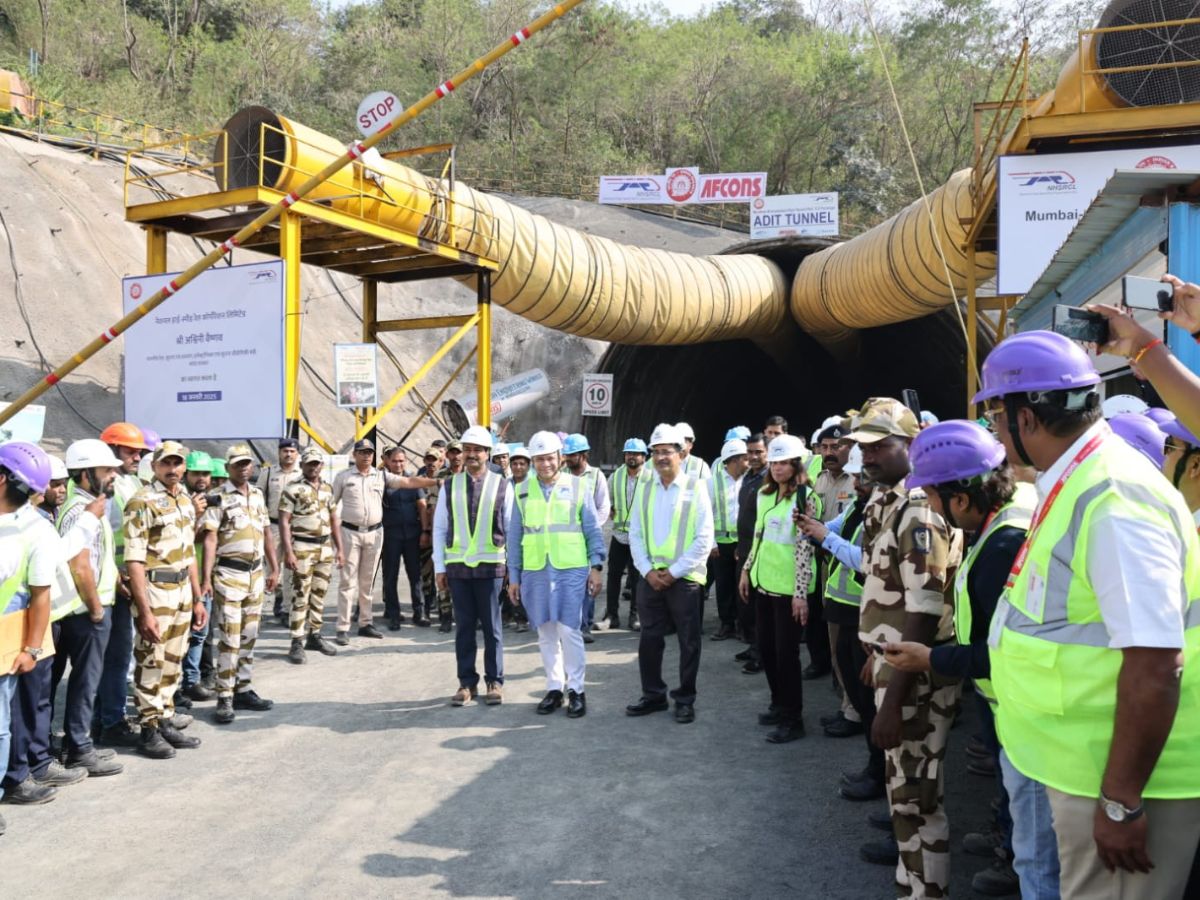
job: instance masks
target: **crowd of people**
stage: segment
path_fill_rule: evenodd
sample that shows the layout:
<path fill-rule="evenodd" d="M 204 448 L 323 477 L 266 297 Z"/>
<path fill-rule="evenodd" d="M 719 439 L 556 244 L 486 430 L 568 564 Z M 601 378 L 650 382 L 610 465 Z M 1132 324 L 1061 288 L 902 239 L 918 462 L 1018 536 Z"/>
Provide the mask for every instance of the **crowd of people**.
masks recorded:
<path fill-rule="evenodd" d="M 503 703 L 505 627 L 535 631 L 546 678 L 538 715 L 586 716 L 586 648 L 598 628 L 637 630 L 640 687 L 624 712 L 633 718 L 669 710 L 678 724 L 695 722 L 705 603 L 713 593 L 718 625 L 709 640 L 745 643 L 733 659 L 767 681 L 758 722 L 774 745 L 805 739 L 804 682 L 832 678 L 842 706 L 819 724 L 829 739 L 862 737 L 865 764 L 844 774 L 838 790 L 848 802 L 887 801 L 867 821 L 887 834 L 862 846 L 865 860 L 894 867 L 898 896 L 945 897 L 949 891 L 950 830 L 942 799 L 949 734 L 965 696 L 973 696 L 981 731 L 966 743 L 971 772 L 994 779 L 994 828 L 962 837 L 965 851 L 993 859 L 972 886 L 992 897 L 1184 897 L 1200 836 L 1200 539 L 1200 380 L 1172 359 L 1163 342 L 1118 309 L 1100 309 L 1111 321 L 1113 343 L 1173 407 L 1102 417 L 1097 370 L 1083 348 L 1052 332 L 1027 332 L 1002 340 L 983 363 L 980 420 L 940 421 L 885 396 L 825 419 L 808 442 L 776 415 L 759 431 L 733 425 L 712 465 L 695 454 L 695 434 L 686 423 L 664 423 L 623 443 L 623 461 L 608 477 L 590 463 L 586 437 L 539 430 L 523 444 L 506 444 L 481 425 L 430 447 L 412 475 L 404 449 L 355 442 L 352 466 L 327 480 L 324 453 L 285 437 L 276 462 L 258 469 L 250 446 L 238 442 L 217 459 L 127 422 L 69 445 L 62 460 L 21 441 L 0 445 L 0 613 L 20 612 L 21 633 L 0 642 L 0 758 L 8 761 L 1 791 L 6 803 L 45 803 L 65 784 L 122 772 L 118 748 L 165 760 L 201 742 L 186 732 L 196 703 L 215 701 L 214 723 L 273 708 L 254 688 L 254 653 L 266 596 L 290 637 L 289 662 L 306 665 L 309 651 L 332 657 L 356 636 L 382 640 L 373 618 L 373 586 L 382 561 L 384 618 L 393 632 L 405 622 L 397 586 L 403 564 L 414 626 L 455 632 L 456 682 L 450 705 Z M 1179 283 L 1175 324 L 1200 333 L 1200 289 Z M 332 639 L 323 633 L 325 596 L 336 568 L 339 585 Z M 666 639 L 673 634 L 680 650 L 676 678 L 662 671 Z M 51 741 L 53 707 L 62 707 L 63 738 Z"/>

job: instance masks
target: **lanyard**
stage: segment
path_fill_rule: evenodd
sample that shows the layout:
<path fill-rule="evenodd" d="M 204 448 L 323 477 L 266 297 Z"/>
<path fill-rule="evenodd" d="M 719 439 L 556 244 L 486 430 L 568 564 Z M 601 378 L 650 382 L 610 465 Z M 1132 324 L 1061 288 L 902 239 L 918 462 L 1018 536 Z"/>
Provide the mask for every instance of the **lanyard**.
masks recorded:
<path fill-rule="evenodd" d="M 1096 435 L 1084 445 L 1067 466 L 1048 494 L 1037 515 L 1016 557 L 1005 587 L 1010 589 L 1015 583 L 1024 567 L 1032 544 L 1040 528 L 1058 497 L 1067 480 L 1074 472 L 1101 444 L 1107 435 L 1107 431 Z"/>

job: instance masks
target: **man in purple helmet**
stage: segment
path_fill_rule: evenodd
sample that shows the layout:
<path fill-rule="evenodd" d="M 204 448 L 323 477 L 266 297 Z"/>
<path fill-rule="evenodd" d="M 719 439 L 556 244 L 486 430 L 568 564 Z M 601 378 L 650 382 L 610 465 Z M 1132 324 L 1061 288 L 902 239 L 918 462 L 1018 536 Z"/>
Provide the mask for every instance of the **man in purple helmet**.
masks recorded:
<path fill-rule="evenodd" d="M 1146 415 L 1155 421 L 1166 436 L 1162 468 L 1164 474 L 1182 495 L 1188 507 L 1192 511 L 1195 524 L 1200 528 L 1200 441 L 1169 411 L 1161 409 L 1150 409 Z"/>
<path fill-rule="evenodd" d="M 1166 435 L 1151 418 L 1139 413 L 1121 413 L 1111 417 L 1108 422 L 1113 431 L 1147 459 L 1156 469 L 1162 469 L 1164 463 Z"/>

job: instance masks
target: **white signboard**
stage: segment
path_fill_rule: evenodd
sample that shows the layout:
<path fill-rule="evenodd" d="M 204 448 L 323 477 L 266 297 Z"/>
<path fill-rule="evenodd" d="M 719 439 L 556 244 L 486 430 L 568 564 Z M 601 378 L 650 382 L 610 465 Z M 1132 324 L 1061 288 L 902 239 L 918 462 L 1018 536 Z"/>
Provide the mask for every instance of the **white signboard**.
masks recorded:
<path fill-rule="evenodd" d="M 998 178 L 999 252 L 997 294 L 1024 294 L 1033 286 L 1096 196 L 1117 169 L 1200 169 L 1200 145 L 1151 149 L 1147 148 L 1048 155 L 1007 156 L 999 159 Z"/>
<path fill-rule="evenodd" d="M 365 408 L 378 406 L 378 386 L 377 343 L 336 343 L 334 347 L 335 381 L 337 404 L 340 408 Z"/>
<path fill-rule="evenodd" d="M 506 420 L 549 394 L 550 387 L 549 379 L 543 369 L 533 369 L 504 380 L 491 384 L 491 422 Z M 473 394 L 456 399 L 472 425 L 478 424 L 477 411 L 477 396 Z"/>
<path fill-rule="evenodd" d="M 611 417 L 613 406 L 613 374 L 585 374 L 582 380 L 582 412 L 583 416 Z"/>
<path fill-rule="evenodd" d="M 751 239 L 763 239 L 790 236 L 836 236 L 839 232 L 839 212 L 838 193 L 803 194 L 761 197 L 751 201 Z"/>
<path fill-rule="evenodd" d="M 364 137 L 371 137 L 400 116 L 404 108 L 395 94 L 385 91 L 377 91 L 368 95 L 361 101 L 356 114 L 356 124 L 359 131 Z"/>
<path fill-rule="evenodd" d="M 604 176 L 600 179 L 599 202 L 603 204 L 640 204 L 677 205 L 723 203 L 747 203 L 766 195 L 767 173 L 731 173 L 701 174 L 695 166 L 667 169 L 664 176 Z"/>
<path fill-rule="evenodd" d="M 20 410 L 10 419 L 0 426 L 0 444 L 12 441 L 23 441 L 36 444 L 42 440 L 44 429 L 46 407 L 41 405 L 28 405 Z M 0 403 L 0 411 L 5 409 L 11 404 L 7 403 Z"/>
<path fill-rule="evenodd" d="M 207 270 L 143 318 L 124 335 L 125 419 L 151 428 L 164 435 L 183 440 L 276 438 L 284 433 L 284 266 L 281 260 Z M 165 274 L 129 277 L 123 280 L 123 306 L 127 314 L 175 276 Z"/>

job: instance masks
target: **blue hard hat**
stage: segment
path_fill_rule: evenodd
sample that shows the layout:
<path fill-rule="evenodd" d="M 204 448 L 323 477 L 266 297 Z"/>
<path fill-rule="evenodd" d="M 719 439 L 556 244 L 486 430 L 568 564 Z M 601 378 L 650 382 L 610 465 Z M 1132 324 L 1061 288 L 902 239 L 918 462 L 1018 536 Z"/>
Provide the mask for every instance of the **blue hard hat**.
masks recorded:
<path fill-rule="evenodd" d="M 645 455 L 649 452 L 644 441 L 638 438 L 630 438 L 625 443 L 623 449 L 623 453 L 639 453 Z"/>
<path fill-rule="evenodd" d="M 590 451 L 590 446 L 587 439 L 583 434 L 575 433 L 567 435 L 563 443 L 563 454 L 570 454 Z"/>
<path fill-rule="evenodd" d="M 746 440 L 750 437 L 752 433 L 748 427 L 740 425 L 731 428 L 727 431 L 724 439 L 725 441 L 734 440 Z"/>

